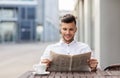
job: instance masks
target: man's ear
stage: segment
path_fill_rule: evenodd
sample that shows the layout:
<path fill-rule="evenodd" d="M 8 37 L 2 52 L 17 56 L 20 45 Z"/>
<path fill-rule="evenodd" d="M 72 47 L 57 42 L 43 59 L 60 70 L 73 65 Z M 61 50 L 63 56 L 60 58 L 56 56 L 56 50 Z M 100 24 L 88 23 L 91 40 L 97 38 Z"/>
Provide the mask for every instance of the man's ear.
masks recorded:
<path fill-rule="evenodd" d="M 77 27 L 76 26 L 76 30 L 75 33 L 77 31 Z"/>
<path fill-rule="evenodd" d="M 61 34 L 61 30 L 59 30 L 60 35 Z"/>

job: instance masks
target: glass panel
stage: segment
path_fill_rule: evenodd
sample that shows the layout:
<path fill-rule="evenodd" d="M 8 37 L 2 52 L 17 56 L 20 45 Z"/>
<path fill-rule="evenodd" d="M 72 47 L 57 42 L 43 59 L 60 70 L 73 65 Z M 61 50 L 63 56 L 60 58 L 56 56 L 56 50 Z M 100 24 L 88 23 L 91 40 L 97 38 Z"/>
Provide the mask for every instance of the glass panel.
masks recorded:
<path fill-rule="evenodd" d="M 26 13 L 25 8 L 22 8 L 21 11 L 21 18 L 24 19 L 25 19 L 25 15 Z"/>
<path fill-rule="evenodd" d="M 28 8 L 27 11 L 27 15 L 28 19 L 35 19 L 35 8 Z"/>
<path fill-rule="evenodd" d="M 28 28 L 32 27 L 31 26 L 31 22 L 29 21 L 25 21 L 25 20 L 21 22 L 21 27 Z"/>
<path fill-rule="evenodd" d="M 2 31 L 1 26 L 1 22 L 0 24 L 0 44 L 2 41 L 2 32 L 1 29 Z"/>
<path fill-rule="evenodd" d="M 2 37 L 0 33 L 0 44 L 2 41 Z"/>
<path fill-rule="evenodd" d="M 0 0 L 3 1 L 35 1 L 33 0 Z"/>
<path fill-rule="evenodd" d="M 0 35 L 2 43 L 3 42 L 8 42 L 15 41 L 16 35 L 16 23 L 14 22 L 4 22 L 0 23 L 0 25 L 1 33 L 0 31 L 1 34 Z"/>
<path fill-rule="evenodd" d="M 17 13 L 16 9 L 12 8 L 14 9 L 8 8 L 4 9 L 0 9 L 0 18 L 13 18 L 17 17 Z"/>
<path fill-rule="evenodd" d="M 21 40 L 30 40 L 31 36 L 31 25 L 30 21 L 22 21 L 21 24 Z"/>
<path fill-rule="evenodd" d="M 25 41 L 23 40 L 29 41 L 30 39 L 30 29 L 28 29 L 22 28 L 21 31 L 22 29 L 21 36 L 21 40 L 22 40 Z"/>
<path fill-rule="evenodd" d="M 43 26 L 37 26 L 37 30 L 35 31 L 37 31 L 36 36 L 37 34 L 37 41 L 40 41 L 41 39 L 41 35 L 43 31 Z"/>

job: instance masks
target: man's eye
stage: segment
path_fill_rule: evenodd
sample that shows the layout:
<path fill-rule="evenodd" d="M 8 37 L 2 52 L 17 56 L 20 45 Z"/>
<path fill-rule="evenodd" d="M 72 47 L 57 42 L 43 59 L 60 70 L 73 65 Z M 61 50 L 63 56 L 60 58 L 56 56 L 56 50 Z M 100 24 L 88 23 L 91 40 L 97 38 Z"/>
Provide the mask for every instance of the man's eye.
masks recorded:
<path fill-rule="evenodd" d="M 73 31 L 73 29 L 70 29 L 70 31 Z"/>
<path fill-rule="evenodd" d="M 63 28 L 63 30 L 68 30 L 65 28 Z"/>

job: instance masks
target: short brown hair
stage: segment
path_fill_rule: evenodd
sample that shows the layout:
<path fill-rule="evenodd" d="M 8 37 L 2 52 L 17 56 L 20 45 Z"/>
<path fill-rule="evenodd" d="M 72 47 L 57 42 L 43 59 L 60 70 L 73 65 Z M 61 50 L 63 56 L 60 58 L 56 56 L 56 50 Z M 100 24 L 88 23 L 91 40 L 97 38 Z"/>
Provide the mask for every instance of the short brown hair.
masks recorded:
<path fill-rule="evenodd" d="M 76 26 L 76 20 L 75 16 L 74 16 L 71 14 L 67 14 L 65 15 L 61 18 L 61 22 L 65 23 L 69 23 L 74 22 Z"/>

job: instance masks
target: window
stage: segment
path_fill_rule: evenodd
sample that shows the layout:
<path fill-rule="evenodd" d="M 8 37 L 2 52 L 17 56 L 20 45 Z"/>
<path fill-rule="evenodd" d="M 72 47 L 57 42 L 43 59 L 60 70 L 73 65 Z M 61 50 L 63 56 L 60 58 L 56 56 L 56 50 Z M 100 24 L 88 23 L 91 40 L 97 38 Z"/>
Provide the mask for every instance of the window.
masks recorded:
<path fill-rule="evenodd" d="M 25 21 L 25 20 L 21 22 L 21 27 L 26 28 L 27 28 L 27 29 L 31 27 L 31 22 L 29 21 Z"/>
<path fill-rule="evenodd" d="M 21 8 L 21 18 L 24 19 L 25 19 L 26 15 L 25 17 L 26 13 L 25 8 Z"/>
<path fill-rule="evenodd" d="M 28 8 L 27 11 L 27 18 L 30 19 L 35 19 L 35 14 L 36 16 L 35 12 L 35 8 Z"/>
<path fill-rule="evenodd" d="M 0 18 L 13 18 L 17 17 L 17 10 L 13 8 L 0 8 Z"/>

